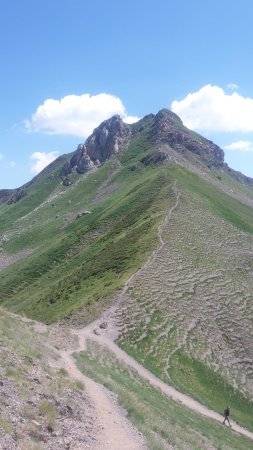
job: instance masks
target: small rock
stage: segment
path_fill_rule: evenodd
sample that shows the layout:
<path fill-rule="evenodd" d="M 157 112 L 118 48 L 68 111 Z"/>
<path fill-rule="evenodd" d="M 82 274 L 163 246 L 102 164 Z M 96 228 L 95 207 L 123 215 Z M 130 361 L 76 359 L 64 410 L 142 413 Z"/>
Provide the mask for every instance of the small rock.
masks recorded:
<path fill-rule="evenodd" d="M 49 425 L 48 424 L 47 429 L 50 433 L 54 433 L 52 432 L 54 431 L 51 425 Z"/>

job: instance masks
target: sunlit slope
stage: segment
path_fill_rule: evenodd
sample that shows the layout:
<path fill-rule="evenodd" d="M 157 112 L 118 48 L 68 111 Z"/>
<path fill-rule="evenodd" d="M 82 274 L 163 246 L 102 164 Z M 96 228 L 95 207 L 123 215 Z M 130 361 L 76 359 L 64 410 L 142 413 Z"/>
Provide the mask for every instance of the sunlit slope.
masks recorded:
<path fill-rule="evenodd" d="M 25 249 L 30 249 L 31 255 L 18 261 L 1 272 L 1 303 L 16 312 L 23 313 L 46 322 L 56 321 L 72 313 L 80 308 L 85 307 L 85 321 L 95 316 L 101 308 L 101 301 L 107 300 L 139 266 L 143 263 L 157 243 L 157 227 L 163 218 L 165 209 L 173 198 L 171 187 L 173 182 L 171 174 L 167 167 L 146 167 L 138 161 L 150 148 L 142 140 L 135 140 L 128 150 L 127 154 L 118 159 L 113 159 L 96 171 L 83 178 L 73 175 L 73 184 L 41 205 L 28 215 L 20 218 L 7 233 L 8 240 L 4 243 L 4 252 L 19 254 Z M 87 210 L 91 213 L 76 219 L 78 212 Z M 20 205 L 16 203 L 16 209 L 21 207 L 21 200 Z"/>
<path fill-rule="evenodd" d="M 206 418 L 192 411 L 186 407 L 168 398 L 139 376 L 137 372 L 126 365 L 103 347 L 88 340 L 87 350 L 76 355 L 78 366 L 82 371 L 117 394 L 119 402 L 127 412 L 130 419 L 147 440 L 149 450 L 174 450 L 178 449 L 201 450 L 221 449 L 226 450 L 244 450 L 252 448 L 252 441 L 222 426 L 222 424 Z"/>
<path fill-rule="evenodd" d="M 243 410 L 248 417 L 247 424 L 253 428 L 252 415 L 252 405 L 245 403 L 242 394 L 252 399 L 253 383 L 253 352 L 252 348 L 253 326 L 253 280 L 252 276 L 253 264 L 253 209 L 228 196 L 196 176 L 180 169 L 175 169 L 174 174 L 181 195 L 178 205 L 163 231 L 164 246 L 143 270 L 134 279 L 127 293 L 124 304 L 118 313 L 121 330 L 120 345 L 147 367 L 168 383 L 172 383 L 195 396 L 201 401 L 213 407 L 222 410 L 222 405 L 228 402 L 232 403 L 234 412 L 238 411 L 238 420 Z"/>
<path fill-rule="evenodd" d="M 18 219 L 33 211 L 41 205 L 55 190 L 59 190 L 59 186 L 61 182 L 59 174 L 64 163 L 69 159 L 70 155 L 63 155 L 58 158 L 49 165 L 40 173 L 29 182 L 18 189 L 23 192 L 23 197 L 18 201 L 11 204 L 0 204 L 0 233 L 2 233 L 10 230 Z"/>
<path fill-rule="evenodd" d="M 41 327 L 40 332 L 36 332 L 36 324 L 31 321 L 24 322 L 0 308 L 0 355 L 1 359 L 0 372 L 0 449 L 36 449 L 63 448 L 63 440 L 71 437 L 73 444 L 77 446 L 85 440 L 92 446 L 97 430 L 96 416 L 89 397 L 84 390 L 84 386 L 69 378 L 66 371 L 51 367 L 57 365 L 58 356 L 52 349 L 52 343 L 60 342 L 62 346 L 65 338 L 68 344 L 74 340 L 67 331 L 61 335 L 57 342 L 57 329 L 45 333 Z M 51 344 L 51 348 L 47 347 L 47 343 Z M 90 425 L 88 430 L 87 425 L 88 420 Z"/>
<path fill-rule="evenodd" d="M 222 167 L 208 168 L 196 153 L 187 159 L 184 153 L 175 156 L 175 150 L 167 149 L 166 160 L 149 136 L 153 120 L 150 116 L 132 137 L 129 147 L 95 170 L 83 175 L 72 172 L 69 176 L 72 185 L 64 187 L 59 178 L 60 166 L 56 163 L 45 171 L 27 189 L 27 195 L 14 205 L 1 205 L 1 259 L 4 263 L 0 276 L 0 303 L 13 311 L 47 323 L 51 323 L 69 317 L 85 324 L 95 317 L 116 298 L 120 290 L 129 277 L 143 266 L 155 249 L 159 250 L 145 267 L 133 280 L 117 313 L 121 327 L 120 345 L 165 381 L 173 383 L 213 408 L 221 412 L 228 400 L 232 408 L 235 419 L 252 429 L 252 405 L 248 400 L 252 395 L 253 356 L 251 343 L 253 335 L 252 310 L 252 284 L 253 226 L 252 187 L 239 181 Z M 160 230 L 165 244 L 161 249 L 157 231 L 176 201 L 175 186 L 180 195 L 178 205 Z"/>

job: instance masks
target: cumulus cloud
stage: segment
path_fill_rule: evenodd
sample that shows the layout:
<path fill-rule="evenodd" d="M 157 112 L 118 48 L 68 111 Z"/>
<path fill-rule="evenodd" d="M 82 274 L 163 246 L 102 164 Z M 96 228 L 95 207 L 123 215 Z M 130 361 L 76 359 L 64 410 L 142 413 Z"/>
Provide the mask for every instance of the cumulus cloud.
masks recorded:
<path fill-rule="evenodd" d="M 136 116 L 126 116 L 124 117 L 123 115 L 123 121 L 128 124 L 131 124 L 136 122 L 140 120 L 140 118 Z"/>
<path fill-rule="evenodd" d="M 187 127 L 198 131 L 207 132 L 253 132 L 253 98 L 240 96 L 237 92 L 226 94 L 222 88 L 208 84 L 195 93 L 189 93 L 182 101 L 173 101 L 171 107 L 173 112 L 179 115 Z"/>
<path fill-rule="evenodd" d="M 31 169 L 32 172 L 36 174 L 38 173 L 49 164 L 57 158 L 58 154 L 58 152 L 54 152 L 50 152 L 49 153 L 43 152 L 34 152 L 30 157 L 30 159 L 34 161 L 32 164 Z"/>
<path fill-rule="evenodd" d="M 233 143 L 224 146 L 224 149 L 231 151 L 236 151 L 249 152 L 253 152 L 253 142 L 249 141 L 240 140 Z"/>
<path fill-rule="evenodd" d="M 128 123 L 136 122 L 139 118 L 138 117 L 128 116 L 125 108 L 120 98 L 106 93 L 103 93 L 93 96 L 89 94 L 77 95 L 70 95 L 66 96 L 61 99 L 46 99 L 43 104 L 39 106 L 31 118 L 25 121 L 25 126 L 28 132 L 43 132 L 51 134 L 68 135 L 77 136 L 83 138 L 91 134 L 94 128 L 100 124 L 104 120 L 109 118 L 115 114 L 121 115 L 124 121 Z"/>

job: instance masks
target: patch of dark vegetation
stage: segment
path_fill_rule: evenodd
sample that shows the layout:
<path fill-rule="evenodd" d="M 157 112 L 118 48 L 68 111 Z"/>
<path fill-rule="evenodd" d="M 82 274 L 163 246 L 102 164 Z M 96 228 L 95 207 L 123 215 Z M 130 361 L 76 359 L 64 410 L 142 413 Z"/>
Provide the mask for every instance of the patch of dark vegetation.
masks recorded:
<path fill-rule="evenodd" d="M 167 156 L 164 152 L 158 151 L 149 155 L 148 155 L 141 159 L 141 161 L 145 166 L 152 165 L 158 165 L 162 164 L 168 160 L 168 154 Z"/>

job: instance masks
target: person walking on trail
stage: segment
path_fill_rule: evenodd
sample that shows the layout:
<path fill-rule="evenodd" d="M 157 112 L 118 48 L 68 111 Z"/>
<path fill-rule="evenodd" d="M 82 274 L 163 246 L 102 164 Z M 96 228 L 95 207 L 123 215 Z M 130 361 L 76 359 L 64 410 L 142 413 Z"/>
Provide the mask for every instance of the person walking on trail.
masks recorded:
<path fill-rule="evenodd" d="M 223 424 L 224 426 L 226 421 L 227 421 L 229 425 L 230 429 L 231 427 L 231 425 L 229 419 L 230 411 L 228 405 L 224 411 L 224 415 L 223 413 L 224 419 Z"/>

